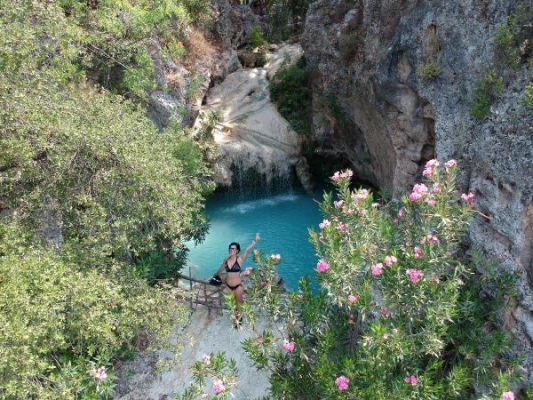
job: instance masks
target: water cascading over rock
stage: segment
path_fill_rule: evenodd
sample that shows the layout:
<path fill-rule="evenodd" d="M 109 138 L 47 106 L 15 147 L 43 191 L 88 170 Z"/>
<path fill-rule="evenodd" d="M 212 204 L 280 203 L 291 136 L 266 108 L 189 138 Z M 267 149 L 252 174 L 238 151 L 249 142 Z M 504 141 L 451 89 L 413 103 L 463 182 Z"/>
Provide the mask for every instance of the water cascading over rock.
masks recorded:
<path fill-rule="evenodd" d="M 211 88 L 205 97 L 204 111 L 216 112 L 219 119 L 213 134 L 219 153 L 215 166 L 215 180 L 219 186 L 228 187 L 240 184 L 238 177 L 246 174 L 255 176 L 258 182 L 248 182 L 248 184 L 270 184 L 275 181 L 286 180 L 295 174 L 305 190 L 312 191 L 312 186 L 305 159 L 302 158 L 298 136 L 287 121 L 282 117 L 270 100 L 269 91 L 269 79 L 284 60 L 297 60 L 302 52 L 299 45 L 281 46 L 275 53 L 269 55 L 269 61 L 264 68 L 240 69 L 230 74 L 219 84 Z"/>

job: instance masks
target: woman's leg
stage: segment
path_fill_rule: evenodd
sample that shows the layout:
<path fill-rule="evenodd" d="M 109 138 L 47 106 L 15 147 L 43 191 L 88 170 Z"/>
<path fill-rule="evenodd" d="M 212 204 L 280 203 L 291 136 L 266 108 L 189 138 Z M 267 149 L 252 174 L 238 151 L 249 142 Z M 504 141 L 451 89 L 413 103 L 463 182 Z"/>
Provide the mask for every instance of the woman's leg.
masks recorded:
<path fill-rule="evenodd" d="M 241 303 L 242 305 L 243 301 L 244 288 L 242 284 L 233 290 L 233 291 L 237 305 L 236 314 L 235 312 L 234 318 L 236 327 L 240 326 L 242 322 L 242 313 L 240 305 Z"/>

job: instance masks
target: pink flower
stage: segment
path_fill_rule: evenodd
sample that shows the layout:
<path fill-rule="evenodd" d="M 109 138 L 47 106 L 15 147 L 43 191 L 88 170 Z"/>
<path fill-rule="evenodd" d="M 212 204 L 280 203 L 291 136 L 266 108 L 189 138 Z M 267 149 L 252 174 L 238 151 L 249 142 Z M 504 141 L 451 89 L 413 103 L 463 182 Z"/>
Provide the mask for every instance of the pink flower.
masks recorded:
<path fill-rule="evenodd" d="M 340 376 L 336 378 L 335 383 L 339 390 L 343 391 L 348 389 L 348 384 L 349 386 L 350 379 L 344 376 Z"/>
<path fill-rule="evenodd" d="M 380 313 L 383 318 L 389 318 L 391 316 L 391 312 L 386 308 L 382 308 L 381 310 L 380 308 Z"/>
<path fill-rule="evenodd" d="M 422 249 L 421 251 L 420 247 L 415 247 L 414 250 L 414 258 L 421 258 L 422 256 Z"/>
<path fill-rule="evenodd" d="M 418 379 L 413 375 L 409 376 L 411 377 L 407 377 L 403 380 L 407 383 L 411 384 L 413 386 L 417 386 L 418 384 Z"/>
<path fill-rule="evenodd" d="M 334 201 L 333 203 L 335 208 L 342 208 L 344 202 L 341 200 L 339 201 Z"/>
<path fill-rule="evenodd" d="M 431 244 L 437 244 L 440 242 L 437 236 L 432 234 L 427 234 L 423 239 L 422 237 L 421 243 L 424 244 L 428 243 Z"/>
<path fill-rule="evenodd" d="M 461 197 L 466 203 L 468 206 L 472 206 L 473 205 L 475 196 L 474 193 L 469 192 L 468 194 L 462 194 Z"/>
<path fill-rule="evenodd" d="M 353 295 L 349 295 L 348 298 L 348 302 L 351 304 L 353 304 L 358 301 L 359 297 L 360 296 Z"/>
<path fill-rule="evenodd" d="M 204 364 L 209 365 L 210 365 L 210 355 L 206 354 L 203 356 L 203 360 Z"/>
<path fill-rule="evenodd" d="M 383 334 L 383 339 L 386 340 L 389 338 L 389 334 L 388 333 L 384 333 L 386 334 Z"/>
<path fill-rule="evenodd" d="M 388 267 L 390 267 L 395 263 L 397 262 L 397 258 L 394 256 L 386 256 L 384 260 L 384 264 Z"/>
<path fill-rule="evenodd" d="M 338 232 L 344 232 L 348 231 L 348 229 L 347 225 L 341 222 L 340 223 L 336 225 L 338 226 L 336 228 Z"/>
<path fill-rule="evenodd" d="M 369 191 L 366 189 L 361 189 L 356 192 L 352 193 L 351 198 L 354 200 L 361 200 L 366 199 L 369 195 Z"/>
<path fill-rule="evenodd" d="M 411 193 L 409 196 L 409 200 L 416 202 L 423 198 L 428 192 L 428 187 L 424 184 L 415 184 Z"/>
<path fill-rule="evenodd" d="M 436 204 L 436 202 L 433 197 L 428 197 L 426 200 L 426 202 L 429 206 L 434 207 Z"/>
<path fill-rule="evenodd" d="M 422 174 L 427 177 L 433 176 L 435 174 L 437 167 L 441 164 L 435 159 L 429 160 L 426 164 Z"/>
<path fill-rule="evenodd" d="M 320 273 L 328 271 L 330 267 L 327 261 L 323 259 L 321 259 L 317 264 L 317 266 L 316 271 Z"/>
<path fill-rule="evenodd" d="M 412 269 L 407 269 L 406 272 L 413 284 L 417 283 L 421 276 L 422 277 L 424 274 L 424 272 L 420 270 Z"/>
<path fill-rule="evenodd" d="M 445 165 L 447 170 L 453 167 L 457 164 L 456 160 L 452 159 L 451 159 L 445 163 Z"/>
<path fill-rule="evenodd" d="M 250 275 L 253 270 L 253 268 L 252 267 L 248 267 L 244 270 L 243 274 L 247 276 Z"/>
<path fill-rule="evenodd" d="M 398 213 L 398 217 L 401 218 L 405 217 L 406 215 L 406 213 L 405 208 L 404 210 L 403 208 L 399 210 Z"/>
<path fill-rule="evenodd" d="M 515 400 L 515 396 L 513 392 L 509 391 L 507 392 L 503 392 L 501 398 L 503 400 Z"/>
<path fill-rule="evenodd" d="M 377 276 L 381 275 L 383 271 L 383 265 L 382 263 L 378 263 L 371 266 L 371 271 L 372 275 Z"/>
<path fill-rule="evenodd" d="M 258 338 L 258 342 L 260 343 L 264 343 L 264 337 L 263 336 L 259 336 Z"/>
<path fill-rule="evenodd" d="M 95 369 L 93 369 L 92 373 L 93 375 L 96 379 L 101 381 L 107 379 L 106 368 L 105 366 L 100 366 L 99 368 Z"/>
<path fill-rule="evenodd" d="M 340 172 L 338 171 L 334 173 L 334 175 L 330 178 L 334 181 L 338 181 L 342 178 L 349 178 L 353 176 L 353 171 L 349 169 L 344 170 L 346 171 Z"/>
<path fill-rule="evenodd" d="M 326 219 L 324 219 L 319 225 L 319 227 L 321 230 L 326 228 L 326 227 L 330 225 L 330 221 Z"/>
<path fill-rule="evenodd" d="M 225 388 L 225 386 L 222 381 L 218 379 L 214 379 L 213 384 L 213 390 L 215 393 L 219 393 L 223 391 Z"/>
<path fill-rule="evenodd" d="M 441 192 L 441 188 L 439 183 L 437 182 L 432 185 L 432 191 L 435 193 L 439 193 Z"/>
<path fill-rule="evenodd" d="M 291 352 L 293 352 L 295 349 L 295 342 L 291 341 L 289 341 L 286 339 L 284 339 L 283 343 L 283 347 L 286 351 Z"/>
<path fill-rule="evenodd" d="M 273 254 L 269 257 L 274 260 L 279 261 L 281 258 L 280 254 Z"/>

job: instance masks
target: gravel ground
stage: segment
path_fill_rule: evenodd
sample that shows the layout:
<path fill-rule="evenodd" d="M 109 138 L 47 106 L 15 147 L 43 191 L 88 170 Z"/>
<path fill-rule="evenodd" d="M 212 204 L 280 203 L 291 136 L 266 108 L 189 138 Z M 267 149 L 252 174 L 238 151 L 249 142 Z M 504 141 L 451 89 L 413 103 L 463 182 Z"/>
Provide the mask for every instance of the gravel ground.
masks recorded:
<path fill-rule="evenodd" d="M 228 312 L 224 311 L 223 315 L 218 314 L 214 311 L 209 314 L 206 307 L 198 306 L 191 316 L 191 323 L 183 330 L 176 330 L 174 340 L 179 336 L 187 339 L 181 354 L 177 355 L 168 350 L 162 350 L 157 353 L 146 355 L 132 362 L 123 364 L 119 370 L 119 382 L 116 389 L 114 398 L 118 400 L 172 400 L 176 394 L 181 394 L 189 384 L 192 375 L 189 369 L 194 362 L 202 359 L 204 354 L 214 353 L 224 351 L 227 357 L 235 360 L 239 371 L 236 385 L 232 388 L 233 399 L 239 400 L 269 398 L 269 392 L 268 371 L 257 371 L 242 348 L 241 342 L 250 337 L 256 337 L 264 330 L 276 331 L 275 327 L 265 320 L 260 322 L 253 332 L 245 322 L 242 329 L 237 330 L 233 326 Z M 159 374 L 155 371 L 158 358 L 172 358 L 179 357 L 179 361 L 173 366 Z M 207 387 L 211 388 L 211 382 L 207 382 Z M 215 394 L 208 391 L 211 397 Z"/>

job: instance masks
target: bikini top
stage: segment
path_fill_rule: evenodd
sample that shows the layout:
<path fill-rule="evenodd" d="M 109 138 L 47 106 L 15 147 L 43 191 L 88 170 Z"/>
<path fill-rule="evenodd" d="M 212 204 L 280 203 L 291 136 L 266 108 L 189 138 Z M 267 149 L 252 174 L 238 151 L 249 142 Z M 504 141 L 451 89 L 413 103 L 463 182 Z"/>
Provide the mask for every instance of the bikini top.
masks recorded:
<path fill-rule="evenodd" d="M 227 261 L 226 260 L 226 264 L 225 268 L 226 272 L 239 272 L 241 271 L 241 267 L 238 262 L 238 260 L 237 259 L 231 268 L 230 268 L 227 263 Z"/>

